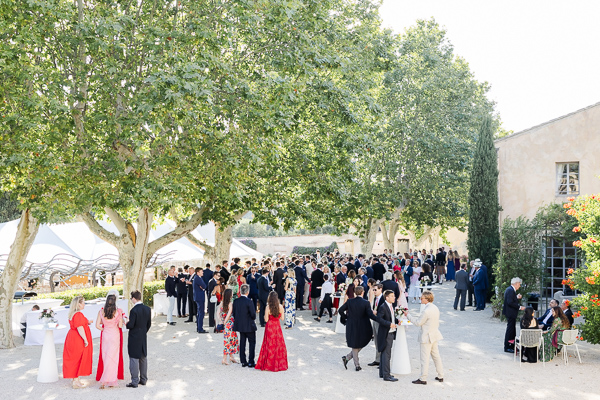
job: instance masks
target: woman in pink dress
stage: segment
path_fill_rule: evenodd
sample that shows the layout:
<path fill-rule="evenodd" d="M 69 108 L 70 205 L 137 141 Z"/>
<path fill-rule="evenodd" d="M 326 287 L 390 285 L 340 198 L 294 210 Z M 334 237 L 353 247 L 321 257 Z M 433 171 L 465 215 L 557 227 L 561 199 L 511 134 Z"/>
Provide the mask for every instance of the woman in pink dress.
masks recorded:
<path fill-rule="evenodd" d="M 116 296 L 111 294 L 107 296 L 105 306 L 99 312 L 95 327 L 101 331 L 100 346 L 100 355 L 96 379 L 100 381 L 100 389 L 104 389 L 107 387 L 117 387 L 119 379 L 124 380 L 123 367 L 122 340 L 122 333 L 123 319 L 124 315 L 122 310 L 116 307 Z"/>
<path fill-rule="evenodd" d="M 394 273 L 395 279 L 399 287 L 400 297 L 399 295 L 398 303 L 398 307 L 402 308 L 403 309 L 408 309 L 407 295 L 408 295 L 405 281 L 403 275 L 401 271 L 395 271 Z"/>

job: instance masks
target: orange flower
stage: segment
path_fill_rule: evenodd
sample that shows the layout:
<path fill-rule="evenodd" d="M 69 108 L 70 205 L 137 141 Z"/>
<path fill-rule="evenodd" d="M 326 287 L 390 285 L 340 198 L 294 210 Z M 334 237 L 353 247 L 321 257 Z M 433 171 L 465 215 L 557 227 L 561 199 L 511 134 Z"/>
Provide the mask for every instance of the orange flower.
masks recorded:
<path fill-rule="evenodd" d="M 577 226 L 575 227 L 574 227 L 572 231 L 576 233 L 581 231 L 581 227 Z"/>
<path fill-rule="evenodd" d="M 567 272 L 569 275 L 574 273 L 574 269 L 573 268 L 569 268 Z"/>
<path fill-rule="evenodd" d="M 576 317 L 576 318 L 581 316 L 581 315 L 580 311 L 578 311 L 572 315 L 575 317 Z"/>
<path fill-rule="evenodd" d="M 586 277 L 585 279 L 587 283 L 591 285 L 595 285 L 595 278 L 593 277 Z"/>
<path fill-rule="evenodd" d="M 567 209 L 572 207 L 572 203 L 564 203 L 563 206 L 563 208 Z"/>
<path fill-rule="evenodd" d="M 576 240 L 578 241 L 574 241 L 573 244 L 572 242 L 573 246 L 577 247 L 581 247 L 582 245 L 582 244 L 581 240 Z"/>
<path fill-rule="evenodd" d="M 593 238 L 591 238 L 589 239 L 591 243 L 597 243 L 597 239 Z"/>
<path fill-rule="evenodd" d="M 568 210 L 567 213 L 567 214 L 572 216 L 576 216 L 577 213 L 575 209 L 572 208 Z"/>
<path fill-rule="evenodd" d="M 569 197 L 567 200 L 570 202 L 574 201 L 575 199 L 575 197 Z"/>
<path fill-rule="evenodd" d="M 587 311 L 588 309 L 589 308 L 584 306 L 580 308 L 583 309 L 581 310 Z"/>
<path fill-rule="evenodd" d="M 562 285 L 567 285 L 567 280 L 563 279 L 562 281 Z"/>

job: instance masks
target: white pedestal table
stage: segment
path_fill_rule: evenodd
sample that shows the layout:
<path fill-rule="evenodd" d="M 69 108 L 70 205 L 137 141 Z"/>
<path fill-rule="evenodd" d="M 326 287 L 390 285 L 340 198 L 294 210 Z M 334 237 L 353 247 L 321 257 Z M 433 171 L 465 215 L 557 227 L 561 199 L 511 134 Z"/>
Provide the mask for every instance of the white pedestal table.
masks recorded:
<path fill-rule="evenodd" d="M 397 327 L 397 331 L 392 350 L 391 365 L 391 372 L 394 374 L 398 374 L 403 375 L 411 373 L 411 368 L 405 328 L 407 326 L 414 325 L 409 321 L 405 320 L 401 320 Z"/>
<path fill-rule="evenodd" d="M 54 331 L 63 330 L 68 327 L 65 325 L 59 325 L 54 328 L 50 328 L 45 325 L 35 325 L 27 328 L 28 330 L 41 331 L 45 331 L 45 335 L 38 371 L 37 382 L 44 383 L 52 383 L 58 381 L 58 373 L 56 353 L 54 339 Z"/>
<path fill-rule="evenodd" d="M 332 296 L 332 299 L 339 299 L 339 306 L 337 310 L 336 309 L 337 313 L 335 324 L 335 333 L 346 333 L 346 326 L 342 324 L 340 320 L 341 316 L 339 312 L 339 308 L 343 305 L 345 296 L 343 294 L 339 296 Z"/>

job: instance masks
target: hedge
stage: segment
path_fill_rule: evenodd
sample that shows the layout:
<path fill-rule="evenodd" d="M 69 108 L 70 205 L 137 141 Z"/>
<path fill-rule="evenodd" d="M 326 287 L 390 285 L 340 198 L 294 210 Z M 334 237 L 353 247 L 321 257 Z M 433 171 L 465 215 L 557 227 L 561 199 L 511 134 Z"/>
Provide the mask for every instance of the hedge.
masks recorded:
<path fill-rule="evenodd" d="M 117 289 L 122 296 L 123 289 L 121 285 L 116 286 L 96 287 L 68 290 L 60 292 L 42 294 L 37 297 L 39 299 L 63 299 L 62 305 L 69 305 L 74 297 L 83 296 L 85 300 L 93 300 L 100 297 L 106 297 L 108 292 L 112 289 Z M 143 286 L 143 303 L 149 307 L 153 307 L 153 295 L 157 293 L 160 290 L 164 289 L 164 281 L 160 280 L 161 281 L 155 281 L 145 282 Z"/>
<path fill-rule="evenodd" d="M 333 243 L 326 247 L 311 247 L 295 246 L 292 250 L 292 254 L 305 255 L 309 255 L 314 254 L 318 249 L 322 255 L 328 252 L 332 252 L 336 249 L 338 248 L 338 247 L 336 242 L 331 242 Z"/>

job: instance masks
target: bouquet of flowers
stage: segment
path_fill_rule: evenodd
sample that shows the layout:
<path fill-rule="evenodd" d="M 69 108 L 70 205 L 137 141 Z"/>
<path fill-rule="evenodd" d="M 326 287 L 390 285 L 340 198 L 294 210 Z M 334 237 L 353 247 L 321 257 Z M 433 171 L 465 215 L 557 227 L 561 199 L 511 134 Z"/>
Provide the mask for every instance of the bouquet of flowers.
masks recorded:
<path fill-rule="evenodd" d="M 347 284 L 343 283 L 338 286 L 338 289 L 336 293 L 340 294 L 340 295 L 345 292 L 347 288 Z"/>
<path fill-rule="evenodd" d="M 397 307 L 394 311 L 396 319 L 401 320 L 407 320 L 407 316 L 406 316 L 408 312 L 408 308 L 403 308 Z"/>
<path fill-rule="evenodd" d="M 39 319 L 42 320 L 46 320 L 54 322 L 55 312 L 50 308 L 46 309 L 43 309 L 40 314 Z"/>
<path fill-rule="evenodd" d="M 421 281 L 421 286 L 427 286 L 431 280 L 429 276 L 423 276 L 420 281 Z"/>

